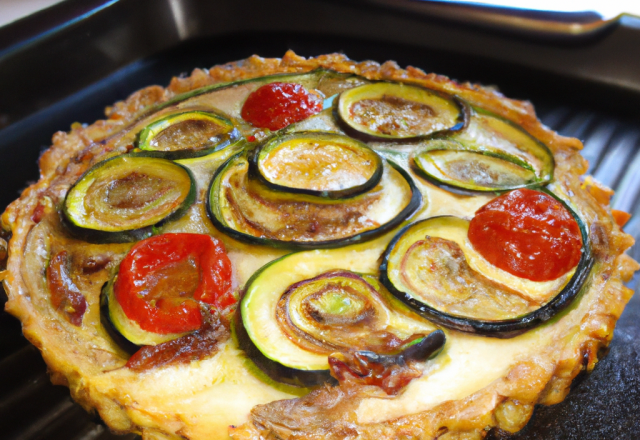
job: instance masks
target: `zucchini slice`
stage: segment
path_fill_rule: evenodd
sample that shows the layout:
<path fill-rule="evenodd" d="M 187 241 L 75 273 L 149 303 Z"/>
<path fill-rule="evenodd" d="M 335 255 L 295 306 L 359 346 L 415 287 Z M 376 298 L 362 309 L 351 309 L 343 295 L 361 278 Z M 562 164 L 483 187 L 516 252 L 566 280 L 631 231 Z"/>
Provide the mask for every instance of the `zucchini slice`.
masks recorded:
<path fill-rule="evenodd" d="M 280 191 L 337 199 L 358 195 L 376 186 L 381 178 L 383 169 L 381 157 L 366 145 L 349 137 L 333 133 L 317 132 L 299 132 L 294 134 L 275 137 L 258 148 L 252 156 L 249 165 L 249 174 L 259 179 L 267 186 Z"/>
<path fill-rule="evenodd" d="M 247 283 L 237 316 L 236 329 L 240 346 L 261 369 L 274 380 L 298 386 L 314 386 L 330 380 L 328 356 L 336 352 L 371 351 L 381 355 L 396 355 L 436 330 L 435 326 L 417 315 L 387 292 L 375 277 L 335 268 L 350 267 L 356 270 L 366 268 L 370 262 L 353 261 L 354 255 L 350 250 L 313 251 L 290 254 L 268 264 L 258 271 Z"/>
<path fill-rule="evenodd" d="M 466 123 L 464 104 L 455 98 L 440 92 L 417 86 L 387 82 L 379 82 L 354 88 L 340 94 L 337 106 L 337 112 L 341 120 L 350 128 L 369 136 L 391 140 L 402 140 L 423 137 L 443 132 L 460 130 Z"/>
<path fill-rule="evenodd" d="M 434 217 L 411 224 L 403 228 L 389 244 L 380 267 L 381 281 L 394 295 L 425 317 L 444 326 L 463 331 L 498 337 L 511 337 L 549 320 L 576 298 L 588 278 L 593 262 L 584 223 L 570 210 L 580 226 L 583 242 L 582 256 L 576 268 L 557 280 L 546 282 L 536 282 L 517 277 L 492 266 L 474 251 L 467 237 L 469 221 L 450 216 Z"/>
<path fill-rule="evenodd" d="M 553 156 L 548 147 L 530 135 L 523 129 L 514 123 L 484 110 L 475 108 L 468 125 L 465 129 L 455 133 L 439 136 L 421 142 L 421 148 L 414 156 L 414 164 L 427 178 L 446 185 L 472 191 L 504 191 L 519 188 L 544 186 L 552 180 L 555 166 Z"/>
<path fill-rule="evenodd" d="M 150 235 L 152 226 L 156 226 L 181 216 L 195 200 L 196 192 L 193 176 L 187 168 L 168 160 L 139 154 L 129 154 L 115 157 L 96 164 L 83 174 L 67 193 L 62 210 L 65 222 L 73 233 L 89 241 L 108 242 L 124 242 L 135 241 Z"/>
<path fill-rule="evenodd" d="M 170 115 L 153 122 L 143 129 L 139 136 L 137 147 L 142 151 L 153 151 L 161 153 L 163 157 L 170 159 L 183 159 L 203 156 L 222 149 L 240 140 L 240 134 L 229 119 L 213 113 L 198 111 L 190 111 Z"/>
<path fill-rule="evenodd" d="M 220 230 L 234 238 L 251 243 L 293 249 L 338 247 L 370 239 L 395 227 L 416 211 L 421 204 L 422 196 L 409 175 L 401 168 L 389 161 L 383 162 L 383 172 L 379 183 L 373 188 L 357 196 L 346 199 L 331 199 L 275 190 L 248 176 L 249 160 L 241 153 L 232 158 L 216 172 L 210 186 L 207 209 L 213 224 Z"/>

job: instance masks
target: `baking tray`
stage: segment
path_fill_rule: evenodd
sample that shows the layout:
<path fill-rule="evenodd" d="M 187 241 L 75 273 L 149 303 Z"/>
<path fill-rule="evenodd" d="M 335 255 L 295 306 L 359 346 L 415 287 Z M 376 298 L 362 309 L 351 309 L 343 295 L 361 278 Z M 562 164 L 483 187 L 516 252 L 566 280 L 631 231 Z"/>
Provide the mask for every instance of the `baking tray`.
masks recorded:
<path fill-rule="evenodd" d="M 456 22 L 454 14 L 443 18 L 408 2 L 356 1 L 341 2 L 276 0 L 269 3 L 247 0 L 207 2 L 171 0 L 68 0 L 37 15 L 0 29 L 0 82 L 4 87 L 0 107 L 0 172 L 0 210 L 11 201 L 28 182 L 38 179 L 36 159 L 56 130 L 67 130 L 72 122 L 90 123 L 103 116 L 103 108 L 148 84 L 167 84 L 172 76 L 190 72 L 194 66 L 206 67 L 255 54 L 281 57 L 288 48 L 306 57 L 341 50 L 353 59 L 396 60 L 402 66 L 413 65 L 458 79 L 497 85 L 507 96 L 532 100 L 543 122 L 563 134 L 583 139 L 592 174 L 617 190 L 614 206 L 637 214 L 625 229 L 636 237 L 640 237 L 640 154 L 638 114 L 640 107 L 640 57 L 632 56 L 640 41 L 639 20 L 624 16 L 597 32 L 551 45 L 548 37 Z M 493 431 L 489 437 L 523 439 L 640 439 L 640 299 L 635 295 L 619 321 L 609 354 L 588 377 L 578 378 L 564 403 L 538 408 L 531 423 L 515 437 Z M 96 419 L 70 400 L 67 388 L 50 386 L 39 352 L 20 335 L 19 322 L 5 313 L 0 313 L 0 437 L 8 439 L 103 439 L 116 438 Z M 633 247 L 630 254 L 640 259 L 639 247 Z"/>

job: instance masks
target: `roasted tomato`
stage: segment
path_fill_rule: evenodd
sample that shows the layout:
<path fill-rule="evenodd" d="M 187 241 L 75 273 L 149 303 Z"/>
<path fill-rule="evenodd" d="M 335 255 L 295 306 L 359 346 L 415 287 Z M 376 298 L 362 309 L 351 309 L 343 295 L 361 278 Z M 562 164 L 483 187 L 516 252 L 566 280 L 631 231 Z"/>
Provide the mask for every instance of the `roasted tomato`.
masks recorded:
<path fill-rule="evenodd" d="M 204 324 L 200 305 L 206 304 L 220 310 L 234 304 L 236 300 L 231 291 L 231 264 L 223 245 L 216 239 L 207 235 L 179 233 L 154 236 L 136 244 L 121 263 L 117 280 L 114 286 L 114 295 L 127 317 L 137 323 L 142 330 L 161 334 L 182 333 L 197 330 Z"/>
<path fill-rule="evenodd" d="M 569 211 L 557 200 L 548 194 L 528 189 L 518 189 L 496 198 L 479 209 L 470 223 L 468 237 L 474 248 L 490 263 L 514 275 L 534 281 L 547 281 L 557 279 L 577 265 L 581 257 L 582 239 L 578 224 Z"/>
<path fill-rule="evenodd" d="M 243 106 L 241 114 L 242 118 L 253 125 L 260 128 L 266 128 L 273 131 L 283 128 L 291 124 L 302 120 L 322 110 L 322 101 L 318 96 L 308 91 L 302 86 L 298 84 L 275 82 L 262 86 L 249 95 Z"/>
<path fill-rule="evenodd" d="M 68 268 L 68 255 L 67 251 L 62 251 L 53 256 L 46 271 L 48 284 L 49 289 L 51 293 L 51 301 L 53 306 L 70 322 L 79 327 L 82 323 L 83 316 L 87 308 L 87 301 L 73 281 Z"/>

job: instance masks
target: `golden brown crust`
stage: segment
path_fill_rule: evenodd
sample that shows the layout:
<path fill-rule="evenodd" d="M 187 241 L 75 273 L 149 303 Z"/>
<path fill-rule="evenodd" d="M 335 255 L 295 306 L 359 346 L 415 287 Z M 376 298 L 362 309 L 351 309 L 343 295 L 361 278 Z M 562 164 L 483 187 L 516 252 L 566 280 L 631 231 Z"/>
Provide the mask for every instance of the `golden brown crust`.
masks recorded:
<path fill-rule="evenodd" d="M 343 438 L 347 435 L 375 439 L 410 437 L 425 439 L 484 438 L 488 429 L 495 426 L 511 433 L 521 429 L 530 417 L 535 403 L 554 404 L 564 399 L 575 376 L 582 370 L 591 371 L 596 363 L 599 350 L 610 342 L 615 324 L 632 293 L 624 284 L 639 266 L 623 253 L 634 241 L 614 221 L 603 189 L 589 181 L 582 182 L 579 176 L 587 170 L 586 161 L 578 154 L 582 146 L 579 140 L 560 136 L 542 125 L 537 119 L 530 103 L 508 99 L 493 90 L 470 84 L 459 84 L 443 76 L 428 74 L 417 68 L 400 69 L 396 63 L 354 62 L 339 53 L 304 59 L 290 51 L 281 59 L 265 59 L 257 56 L 205 70 L 197 69 L 188 78 L 174 78 L 166 89 L 158 86 L 146 87 L 106 110 L 107 118 L 86 127 L 74 123 L 69 133 L 59 132 L 53 136 L 53 145 L 40 158 L 41 179 L 23 191 L 21 197 L 10 205 L 2 216 L 1 226 L 12 231 L 5 284 L 10 297 L 5 309 L 22 321 L 24 335 L 40 350 L 51 371 L 53 383 L 69 385 L 73 398 L 88 410 L 95 408 L 115 432 L 144 432 L 144 438 L 174 438 L 188 422 L 167 414 L 163 425 L 134 402 L 119 401 L 117 392 L 110 393 L 92 383 L 87 377 L 118 366 L 117 358 L 106 345 L 88 353 L 73 348 L 80 340 L 59 323 L 40 318 L 36 298 L 32 301 L 30 287 L 22 274 L 27 237 L 38 223 L 37 210 L 54 210 L 54 202 L 91 163 L 108 154 L 98 141 L 123 129 L 151 105 L 166 101 L 177 95 L 209 84 L 286 72 L 304 72 L 320 67 L 359 74 L 371 79 L 395 80 L 418 84 L 458 95 L 473 104 L 490 110 L 516 122 L 549 146 L 556 159 L 556 180 L 560 189 L 572 197 L 588 225 L 598 266 L 591 282 L 589 306 L 577 329 L 561 344 L 547 347 L 535 356 L 515 363 L 505 376 L 466 398 L 442 403 L 426 411 L 380 422 L 360 423 L 356 414 L 361 395 L 334 389 L 321 389 L 302 399 L 323 406 L 327 400 L 340 401 L 341 412 L 321 427 L 298 419 L 295 430 L 282 424 L 273 424 L 267 413 L 282 414 L 280 404 L 257 407 L 248 423 L 231 431 L 235 439 L 282 438 Z"/>

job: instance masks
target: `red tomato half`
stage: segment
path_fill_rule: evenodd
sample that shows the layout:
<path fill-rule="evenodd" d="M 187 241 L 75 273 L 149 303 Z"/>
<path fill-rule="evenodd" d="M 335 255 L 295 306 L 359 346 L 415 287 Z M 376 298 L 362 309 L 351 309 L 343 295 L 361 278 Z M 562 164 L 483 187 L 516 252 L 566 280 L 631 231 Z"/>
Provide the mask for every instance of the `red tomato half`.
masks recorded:
<path fill-rule="evenodd" d="M 161 334 L 180 333 L 197 330 L 202 326 L 203 320 L 200 309 L 200 303 L 206 303 L 218 309 L 223 309 L 236 302 L 231 290 L 231 263 L 221 242 L 207 235 L 179 233 L 158 235 L 137 243 L 122 261 L 114 288 L 114 295 L 128 318 L 136 322 L 144 330 Z"/>
<path fill-rule="evenodd" d="M 302 120 L 322 110 L 322 102 L 319 97 L 307 91 L 303 86 L 296 84 L 275 82 L 262 86 L 250 94 L 243 106 L 241 113 L 242 118 L 256 127 L 263 128 L 275 131 Z"/>
<path fill-rule="evenodd" d="M 474 248 L 490 263 L 514 275 L 534 281 L 547 281 L 557 279 L 577 265 L 581 257 L 582 239 L 579 226 L 569 211 L 559 201 L 544 193 L 528 189 L 515 190 L 496 198 L 479 209 L 470 223 L 468 237 Z"/>

